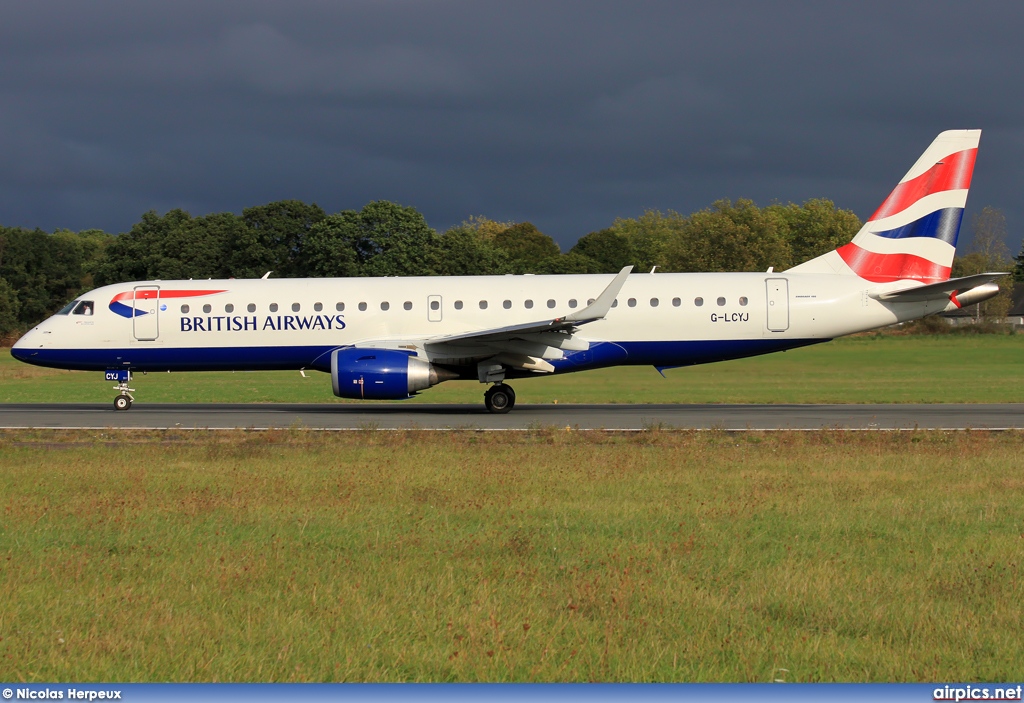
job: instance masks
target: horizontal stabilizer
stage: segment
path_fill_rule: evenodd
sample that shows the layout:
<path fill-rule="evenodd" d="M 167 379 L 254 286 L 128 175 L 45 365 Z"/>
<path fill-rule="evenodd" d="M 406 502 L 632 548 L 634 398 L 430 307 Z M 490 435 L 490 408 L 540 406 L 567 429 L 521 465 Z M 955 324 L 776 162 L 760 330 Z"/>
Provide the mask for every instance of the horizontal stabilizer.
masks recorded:
<path fill-rule="evenodd" d="M 1007 273 L 992 273 L 979 274 L 895 291 L 871 292 L 869 296 L 877 300 L 888 302 L 919 302 L 947 298 L 989 283 L 1000 277 L 1008 275 Z"/>

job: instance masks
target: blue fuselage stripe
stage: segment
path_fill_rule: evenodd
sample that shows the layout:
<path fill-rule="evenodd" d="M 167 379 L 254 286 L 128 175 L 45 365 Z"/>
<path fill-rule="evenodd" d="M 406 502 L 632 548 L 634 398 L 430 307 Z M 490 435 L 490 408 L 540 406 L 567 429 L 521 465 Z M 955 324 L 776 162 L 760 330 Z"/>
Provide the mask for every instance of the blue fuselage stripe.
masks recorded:
<path fill-rule="evenodd" d="M 190 348 L 147 347 L 112 349 L 12 349 L 12 355 L 21 361 L 40 366 L 74 370 L 101 371 L 118 368 L 128 368 L 134 371 L 242 371 L 311 369 L 330 372 L 330 352 L 339 347 L 331 346 L 277 346 L 273 347 L 212 347 Z M 767 338 L 744 340 L 714 340 L 596 343 L 587 351 L 566 353 L 565 358 L 552 362 L 557 373 L 562 373 L 624 364 L 666 367 L 685 366 L 747 357 L 820 343 L 827 339 L 780 339 Z M 511 375 L 534 375 L 531 371 Z"/>

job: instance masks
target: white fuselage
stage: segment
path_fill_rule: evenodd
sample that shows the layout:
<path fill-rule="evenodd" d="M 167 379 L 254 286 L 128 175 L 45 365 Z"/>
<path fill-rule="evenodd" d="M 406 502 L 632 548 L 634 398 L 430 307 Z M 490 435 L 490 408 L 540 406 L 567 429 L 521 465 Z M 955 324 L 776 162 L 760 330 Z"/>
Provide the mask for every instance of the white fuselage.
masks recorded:
<path fill-rule="evenodd" d="M 469 365 L 470 349 L 463 360 L 430 339 L 557 318 L 587 306 L 610 283 L 611 275 L 513 276 L 153 281 L 110 285 L 78 297 L 92 303 L 92 314 L 65 313 L 52 316 L 25 335 L 11 352 L 28 363 L 69 369 L 200 370 L 316 369 L 330 371 L 330 351 L 349 345 L 413 350 L 427 361 L 454 366 Z M 567 351 L 552 362 L 557 373 L 618 364 L 645 364 L 668 367 L 743 357 L 801 346 L 918 317 L 941 310 L 944 302 L 882 303 L 866 293 L 879 287 L 855 276 L 789 273 L 723 273 L 677 274 L 630 274 L 606 318 L 581 326 L 574 338 L 590 343 L 590 350 Z"/>

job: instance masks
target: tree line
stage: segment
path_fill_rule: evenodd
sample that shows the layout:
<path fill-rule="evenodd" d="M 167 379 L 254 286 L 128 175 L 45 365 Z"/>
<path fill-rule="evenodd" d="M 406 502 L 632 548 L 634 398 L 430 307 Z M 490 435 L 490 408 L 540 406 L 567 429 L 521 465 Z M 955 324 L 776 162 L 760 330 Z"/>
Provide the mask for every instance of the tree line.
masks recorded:
<path fill-rule="evenodd" d="M 48 232 L 0 226 L 0 337 L 19 333 L 48 316 L 86 289 L 119 282 L 160 279 L 253 278 L 267 274 L 279 277 L 609 273 L 631 264 L 639 271 L 659 270 L 666 272 L 782 270 L 847 243 L 862 226 L 855 214 L 823 199 L 758 207 L 753 201 L 724 199 L 690 215 L 649 210 L 638 217 L 616 219 L 610 227 L 582 236 L 568 252 L 529 222 L 501 222 L 477 216 L 443 232 L 434 231 L 416 209 L 387 201 L 372 201 L 360 209 L 328 214 L 318 206 L 291 199 L 244 209 L 242 214 L 218 213 L 195 217 L 177 208 L 166 213 L 146 212 L 130 231 L 116 236 L 99 230 Z M 975 217 L 975 251 L 959 259 L 954 276 L 1011 265 L 1005 249 L 1005 220 L 1000 212 L 988 207 Z M 1016 279 L 1024 282 L 1024 251 L 1017 258 Z"/>

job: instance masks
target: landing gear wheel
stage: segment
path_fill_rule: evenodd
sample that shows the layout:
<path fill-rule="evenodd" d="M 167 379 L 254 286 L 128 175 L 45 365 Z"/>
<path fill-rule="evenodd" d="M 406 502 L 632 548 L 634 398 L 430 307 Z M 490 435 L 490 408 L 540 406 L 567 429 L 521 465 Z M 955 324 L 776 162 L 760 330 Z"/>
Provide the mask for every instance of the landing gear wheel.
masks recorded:
<path fill-rule="evenodd" d="M 114 403 L 115 410 L 120 411 L 126 411 L 131 408 L 134 401 L 132 394 L 135 389 L 130 387 L 130 383 L 132 379 L 132 374 L 131 370 L 117 369 L 107 371 L 106 376 L 107 380 L 116 380 L 119 382 L 112 388 L 119 393 L 115 398 Z"/>
<path fill-rule="evenodd" d="M 488 411 L 495 414 L 502 414 L 507 413 L 515 406 L 515 394 L 512 388 L 503 384 L 498 384 L 487 390 L 484 397 L 485 405 Z"/>

